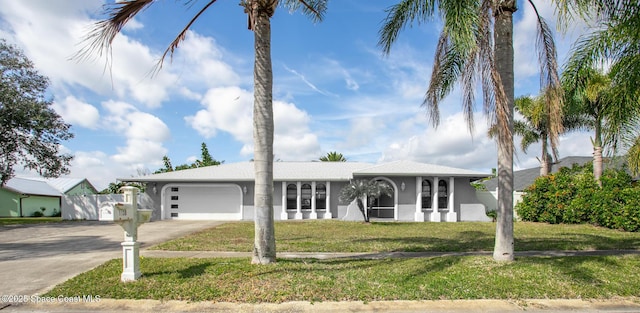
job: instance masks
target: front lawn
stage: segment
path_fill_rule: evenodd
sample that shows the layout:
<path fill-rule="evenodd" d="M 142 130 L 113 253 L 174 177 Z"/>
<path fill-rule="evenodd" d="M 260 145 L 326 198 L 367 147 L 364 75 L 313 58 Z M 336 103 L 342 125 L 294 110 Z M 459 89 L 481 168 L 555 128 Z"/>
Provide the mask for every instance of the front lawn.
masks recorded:
<path fill-rule="evenodd" d="M 122 259 L 115 259 L 55 287 L 47 296 L 74 296 L 86 294 L 99 295 L 104 298 L 175 300 L 228 302 L 347 301 L 469 299 L 521 299 L 544 298 L 556 299 L 577 298 L 608 299 L 622 297 L 638 300 L 640 296 L 640 254 L 613 256 L 531 257 L 519 257 L 512 263 L 497 263 L 489 256 L 448 256 L 423 258 L 351 259 L 279 259 L 275 265 L 250 265 L 250 258 L 142 258 L 141 263 L 142 278 L 134 282 L 121 283 Z M 493 251 L 494 223 L 373 223 L 369 225 L 357 222 L 326 221 L 276 222 L 277 251 L 282 252 L 363 252 L 415 251 Z M 617 231 L 584 225 L 554 225 L 531 223 L 515 223 L 516 250 L 556 250 L 637 249 L 640 245 L 640 234 Z M 184 250 L 251 251 L 254 225 L 250 221 L 226 224 L 159 245 L 155 249 Z"/>
<path fill-rule="evenodd" d="M 550 299 L 587 298 L 598 299 L 640 296 L 640 255 L 628 256 L 578 257 L 526 257 L 509 264 L 497 263 L 487 256 L 447 257 L 404 259 L 362 260 L 344 259 L 321 260 L 309 259 L 280 259 L 273 265 L 251 265 L 248 258 L 219 259 L 177 258 L 145 258 L 141 260 L 142 277 L 136 282 L 121 283 L 122 260 L 116 258 L 89 272 L 80 275 L 54 288 L 46 296 L 74 296 L 86 294 L 99 295 L 103 298 L 236 302 L 341 301 L 480 299 Z"/>
<path fill-rule="evenodd" d="M 492 251 L 494 246 L 495 224 L 478 222 L 440 223 L 414 223 L 374 222 L 370 224 L 329 220 L 317 220 L 315 221 L 292 221 L 275 223 L 277 251 L 286 252 L 388 252 L 392 251 L 429 252 Z M 640 248 L 640 233 L 624 232 L 586 225 L 554 225 L 539 223 L 516 222 L 514 228 L 516 251 L 559 250 L 601 250 L 634 249 Z M 187 251 L 231 251 L 252 252 L 254 236 L 254 222 L 238 222 L 225 224 L 155 246 L 153 249 Z"/>

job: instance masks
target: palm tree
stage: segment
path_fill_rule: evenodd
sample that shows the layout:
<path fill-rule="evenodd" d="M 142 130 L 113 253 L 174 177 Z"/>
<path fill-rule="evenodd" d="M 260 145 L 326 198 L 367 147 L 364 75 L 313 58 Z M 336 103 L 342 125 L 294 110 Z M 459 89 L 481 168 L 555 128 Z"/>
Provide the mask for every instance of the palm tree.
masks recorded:
<path fill-rule="evenodd" d="M 387 182 L 372 180 L 360 179 L 358 180 L 353 180 L 341 189 L 340 196 L 340 200 L 346 203 L 350 203 L 355 201 L 359 209 L 363 216 L 364 222 L 369 223 L 370 221 L 370 216 L 373 200 L 382 196 L 382 195 L 393 196 L 393 189 Z M 366 198 L 369 204 L 365 210 L 364 201 Z"/>
<path fill-rule="evenodd" d="M 603 149 L 609 149 L 612 153 L 618 149 L 622 141 L 638 124 L 640 105 L 638 98 L 627 92 L 625 87 L 621 86 L 611 79 L 610 73 L 603 73 L 592 68 L 584 68 L 577 73 L 563 75 L 567 104 L 574 110 L 582 116 L 582 127 L 595 131 L 592 138 L 593 152 L 593 171 L 594 177 L 600 185 L 600 180 L 603 170 Z"/>
<path fill-rule="evenodd" d="M 564 68 L 563 75 L 564 84 L 575 92 L 584 101 L 592 101 L 592 106 L 598 97 L 595 89 L 600 85 L 600 104 L 608 106 L 601 101 L 610 101 L 619 102 L 608 109 L 602 108 L 597 112 L 591 109 L 591 128 L 595 131 L 594 146 L 594 175 L 598 181 L 602 170 L 602 153 L 603 145 L 608 145 L 614 152 L 620 143 L 629 147 L 628 164 L 640 164 L 640 160 L 632 158 L 640 156 L 632 152 L 640 141 L 638 137 L 637 128 L 638 111 L 640 107 L 640 36 L 640 3 L 636 0 L 622 0 L 618 1 L 602 0 L 591 1 L 573 0 L 556 0 L 560 19 L 568 23 L 578 16 L 590 22 L 593 30 L 578 39 Z M 603 125 L 598 125 L 597 113 L 606 114 Z M 602 68 L 604 64 L 609 68 L 607 74 L 598 73 L 593 69 Z M 591 84 L 591 100 L 585 91 Z M 583 95 L 579 95 L 582 87 Z M 600 138 L 600 132 L 605 138 Z"/>
<path fill-rule="evenodd" d="M 346 162 L 347 160 L 342 154 L 335 151 L 331 152 L 330 152 L 325 156 L 320 157 L 319 160 L 325 162 Z"/>
<path fill-rule="evenodd" d="M 380 31 L 379 44 L 385 53 L 389 53 L 392 45 L 403 28 L 414 21 L 427 22 L 435 14 L 436 8 L 444 23 L 436 50 L 431 79 L 423 104 L 428 110 L 432 122 L 436 128 L 439 123 L 439 104 L 445 96 L 449 94 L 458 80 L 461 82 L 463 93 L 463 109 L 469 128 L 473 130 L 473 118 L 474 88 L 477 77 L 481 80 L 483 88 L 484 111 L 491 123 L 498 126 L 498 221 L 496 228 L 496 237 L 493 258 L 500 261 L 514 261 L 513 214 L 513 113 L 514 108 L 513 53 L 513 14 L 517 9 L 516 0 L 448 0 L 444 1 L 426 0 L 400 0 L 398 4 L 391 7 Z M 549 107 L 551 124 L 549 138 L 552 145 L 556 145 L 561 131 L 562 97 L 559 78 L 557 74 L 556 52 L 551 31 L 544 19 L 539 15 L 533 2 L 529 0 L 538 18 L 538 38 L 537 43 L 541 68 L 541 88 L 549 90 L 549 99 L 546 103 Z"/>
<path fill-rule="evenodd" d="M 290 10 L 300 10 L 316 21 L 321 21 L 327 5 L 327 0 L 241 0 L 240 5 L 248 16 L 248 29 L 254 32 L 254 48 L 255 52 L 254 69 L 254 159 L 255 181 L 254 203 L 255 211 L 255 237 L 252 264 L 268 264 L 276 261 L 276 253 L 273 215 L 273 124 L 272 89 L 273 80 L 271 58 L 271 18 L 279 4 Z M 96 23 L 94 28 L 86 37 L 87 44 L 79 54 L 79 58 L 96 51 L 101 54 L 109 51 L 114 38 L 131 19 L 150 5 L 156 2 L 152 0 L 131 0 L 105 5 L 104 14 L 108 17 Z M 171 55 L 184 39 L 189 28 L 216 0 L 209 0 L 187 24 L 164 52 L 156 69 L 160 69 L 166 56 Z M 183 0 L 186 4 L 193 5 L 192 0 Z"/>

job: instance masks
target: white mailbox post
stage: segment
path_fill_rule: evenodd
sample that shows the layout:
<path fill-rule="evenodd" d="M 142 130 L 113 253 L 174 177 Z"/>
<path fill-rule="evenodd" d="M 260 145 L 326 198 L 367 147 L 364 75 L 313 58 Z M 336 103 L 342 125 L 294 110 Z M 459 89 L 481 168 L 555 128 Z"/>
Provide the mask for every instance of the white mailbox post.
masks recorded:
<path fill-rule="evenodd" d="M 99 220 L 104 221 L 112 221 L 122 226 L 124 230 L 124 240 L 121 244 L 123 249 L 123 271 L 121 277 L 122 282 L 137 280 L 141 276 L 139 256 L 139 244 L 137 241 L 137 230 L 140 225 L 150 220 L 152 210 L 137 209 L 137 202 L 138 188 L 130 186 L 126 186 L 121 188 L 124 194 L 124 203 L 109 203 L 101 208 L 99 216 Z"/>

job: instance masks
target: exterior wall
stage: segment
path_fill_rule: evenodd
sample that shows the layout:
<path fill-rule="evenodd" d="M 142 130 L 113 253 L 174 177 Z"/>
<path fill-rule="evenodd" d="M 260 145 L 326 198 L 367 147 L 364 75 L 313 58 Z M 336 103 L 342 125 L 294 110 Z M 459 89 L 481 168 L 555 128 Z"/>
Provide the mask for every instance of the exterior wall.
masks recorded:
<path fill-rule="evenodd" d="M 497 208 L 497 190 L 492 191 L 476 191 L 476 195 L 480 202 L 486 206 L 486 211 L 495 211 Z M 513 199 L 514 203 L 513 204 L 514 208 L 518 203 L 522 201 L 522 197 L 524 196 L 525 192 L 514 191 Z M 519 219 L 515 210 L 514 211 L 514 218 Z"/>
<path fill-rule="evenodd" d="M 98 192 L 85 180 L 83 180 L 83 181 L 65 193 L 65 195 L 71 196 L 84 195 L 95 194 Z"/>
<path fill-rule="evenodd" d="M 45 216 L 50 216 L 54 214 L 54 210 L 60 212 L 60 197 L 40 196 L 31 195 L 31 196 L 22 199 L 22 213 L 24 217 L 29 217 L 35 212 L 43 212 L 44 215 Z M 45 208 L 44 212 L 42 208 Z"/>
<path fill-rule="evenodd" d="M 0 191 L 0 217 L 19 217 L 20 212 L 19 211 L 19 194 L 10 191 L 2 188 Z"/>

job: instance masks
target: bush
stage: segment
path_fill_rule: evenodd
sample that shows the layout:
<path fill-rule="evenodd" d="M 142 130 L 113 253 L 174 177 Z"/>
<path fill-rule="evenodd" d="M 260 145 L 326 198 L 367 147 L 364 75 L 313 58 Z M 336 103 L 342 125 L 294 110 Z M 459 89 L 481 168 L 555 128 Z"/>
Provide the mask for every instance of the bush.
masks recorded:
<path fill-rule="evenodd" d="M 575 166 L 571 168 L 563 168 L 557 173 L 538 178 L 526 191 L 522 201 L 516 206 L 516 210 L 521 219 L 525 221 L 544 222 L 553 224 L 558 223 L 576 224 L 581 223 L 588 223 L 605 227 L 630 231 L 640 231 L 640 189 L 633 186 L 632 178 L 623 170 L 606 169 L 601 178 L 602 187 L 598 186 L 592 174 L 592 167 L 590 163 L 583 166 Z"/>
<path fill-rule="evenodd" d="M 44 213 L 40 211 L 34 211 L 31 215 L 31 217 L 43 217 L 44 215 Z"/>

